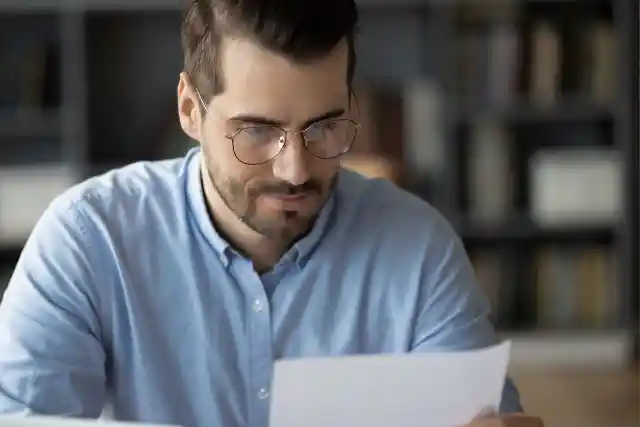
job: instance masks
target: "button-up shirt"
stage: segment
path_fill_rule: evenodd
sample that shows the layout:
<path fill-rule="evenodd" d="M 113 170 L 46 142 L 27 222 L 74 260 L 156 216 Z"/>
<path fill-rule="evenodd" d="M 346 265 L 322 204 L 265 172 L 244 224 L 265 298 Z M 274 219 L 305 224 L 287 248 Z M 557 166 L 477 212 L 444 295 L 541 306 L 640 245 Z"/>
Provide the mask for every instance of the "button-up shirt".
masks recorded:
<path fill-rule="evenodd" d="M 267 427 L 273 362 L 281 358 L 463 350 L 488 346 L 499 341 L 489 320 L 490 306 L 476 284 L 472 267 L 460 241 L 447 221 L 429 204 L 384 180 L 369 179 L 348 170 L 339 171 L 336 187 L 309 234 L 296 243 L 269 272 L 261 274 L 217 232 L 209 217 L 201 180 L 201 152 L 195 148 L 179 159 L 131 164 L 77 184 L 56 198 L 39 220 L 24 248 L 0 307 L 0 413 L 41 414 L 99 418 L 106 410 L 114 419 L 182 425 L 186 427 Z M 519 396 L 511 381 L 506 381 L 501 410 L 520 411 Z M 416 371 L 417 380 L 429 382 L 429 378 Z"/>

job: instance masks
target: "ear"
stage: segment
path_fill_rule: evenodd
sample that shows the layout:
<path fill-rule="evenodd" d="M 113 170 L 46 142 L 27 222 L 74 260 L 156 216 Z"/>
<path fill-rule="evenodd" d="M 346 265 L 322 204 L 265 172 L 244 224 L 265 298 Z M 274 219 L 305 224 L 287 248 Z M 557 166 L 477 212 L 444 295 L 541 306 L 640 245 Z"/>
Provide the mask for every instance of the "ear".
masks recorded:
<path fill-rule="evenodd" d="M 180 124 L 184 132 L 191 138 L 199 142 L 201 141 L 201 134 L 200 129 L 201 121 L 200 106 L 197 95 L 194 92 L 190 86 L 188 77 L 185 72 L 181 73 L 177 89 L 178 111 Z"/>

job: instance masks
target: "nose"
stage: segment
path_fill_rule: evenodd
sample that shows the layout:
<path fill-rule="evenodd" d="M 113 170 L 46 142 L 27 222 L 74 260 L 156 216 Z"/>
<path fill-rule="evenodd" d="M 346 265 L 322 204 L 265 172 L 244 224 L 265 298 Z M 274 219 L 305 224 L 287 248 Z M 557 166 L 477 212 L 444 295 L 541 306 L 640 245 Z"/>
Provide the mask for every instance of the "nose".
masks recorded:
<path fill-rule="evenodd" d="M 299 185 L 305 183 L 309 178 L 309 157 L 307 152 L 301 135 L 295 135 L 289 134 L 285 146 L 273 162 L 273 170 L 274 176 L 295 185 Z"/>

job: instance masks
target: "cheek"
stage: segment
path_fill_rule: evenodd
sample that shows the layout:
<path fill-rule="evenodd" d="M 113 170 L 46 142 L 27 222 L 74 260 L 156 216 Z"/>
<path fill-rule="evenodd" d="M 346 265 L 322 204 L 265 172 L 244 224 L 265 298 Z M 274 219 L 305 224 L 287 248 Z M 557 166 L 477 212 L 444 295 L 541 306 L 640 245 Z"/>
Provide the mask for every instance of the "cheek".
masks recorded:
<path fill-rule="evenodd" d="M 209 121 L 206 121 L 203 127 L 202 134 L 202 140 L 200 144 L 203 150 L 210 160 L 214 160 L 218 163 L 229 163 L 229 159 L 236 159 L 233 153 L 232 142 L 228 139 L 227 139 L 215 125 Z"/>
<path fill-rule="evenodd" d="M 245 165 L 238 161 L 233 152 L 232 142 L 228 139 L 220 135 L 220 131 L 217 129 L 208 129 L 204 134 L 201 143 L 201 147 L 204 154 L 211 169 L 216 170 L 223 180 L 231 178 L 241 177 L 245 172 Z"/>
<path fill-rule="evenodd" d="M 340 159 L 323 160 L 317 159 L 312 162 L 311 167 L 311 176 L 316 179 L 323 181 L 325 183 L 331 181 L 338 171 L 340 167 Z"/>
<path fill-rule="evenodd" d="M 241 194 L 246 192 L 246 188 L 256 172 L 249 166 L 243 164 L 236 159 L 230 146 L 230 141 L 223 138 L 222 140 L 216 139 L 205 140 L 201 145 L 202 151 L 205 158 L 207 166 L 219 186 L 227 187 L 227 191 L 230 191 L 237 195 Z"/>
<path fill-rule="evenodd" d="M 250 193 L 252 189 L 258 187 L 266 182 L 272 182 L 273 178 L 272 172 L 269 164 L 252 166 L 245 165 L 236 160 L 236 165 L 232 167 L 229 173 L 230 178 L 236 181 L 236 183 L 241 183 L 246 194 Z"/>

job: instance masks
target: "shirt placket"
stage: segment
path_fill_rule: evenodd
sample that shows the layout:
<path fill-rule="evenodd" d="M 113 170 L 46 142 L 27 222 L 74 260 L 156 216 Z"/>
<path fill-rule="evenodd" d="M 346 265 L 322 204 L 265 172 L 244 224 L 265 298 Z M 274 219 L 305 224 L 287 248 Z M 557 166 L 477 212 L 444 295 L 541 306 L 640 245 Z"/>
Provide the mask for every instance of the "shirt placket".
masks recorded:
<path fill-rule="evenodd" d="M 249 417 L 249 425 L 253 427 L 268 427 L 268 413 L 270 402 L 270 385 L 273 360 L 272 344 L 271 317 L 269 303 L 263 284 L 259 276 L 254 270 L 250 262 L 243 260 L 236 264 L 240 274 L 237 276 L 246 295 L 248 335 L 249 373 L 248 383 L 249 389 L 248 403 Z"/>

